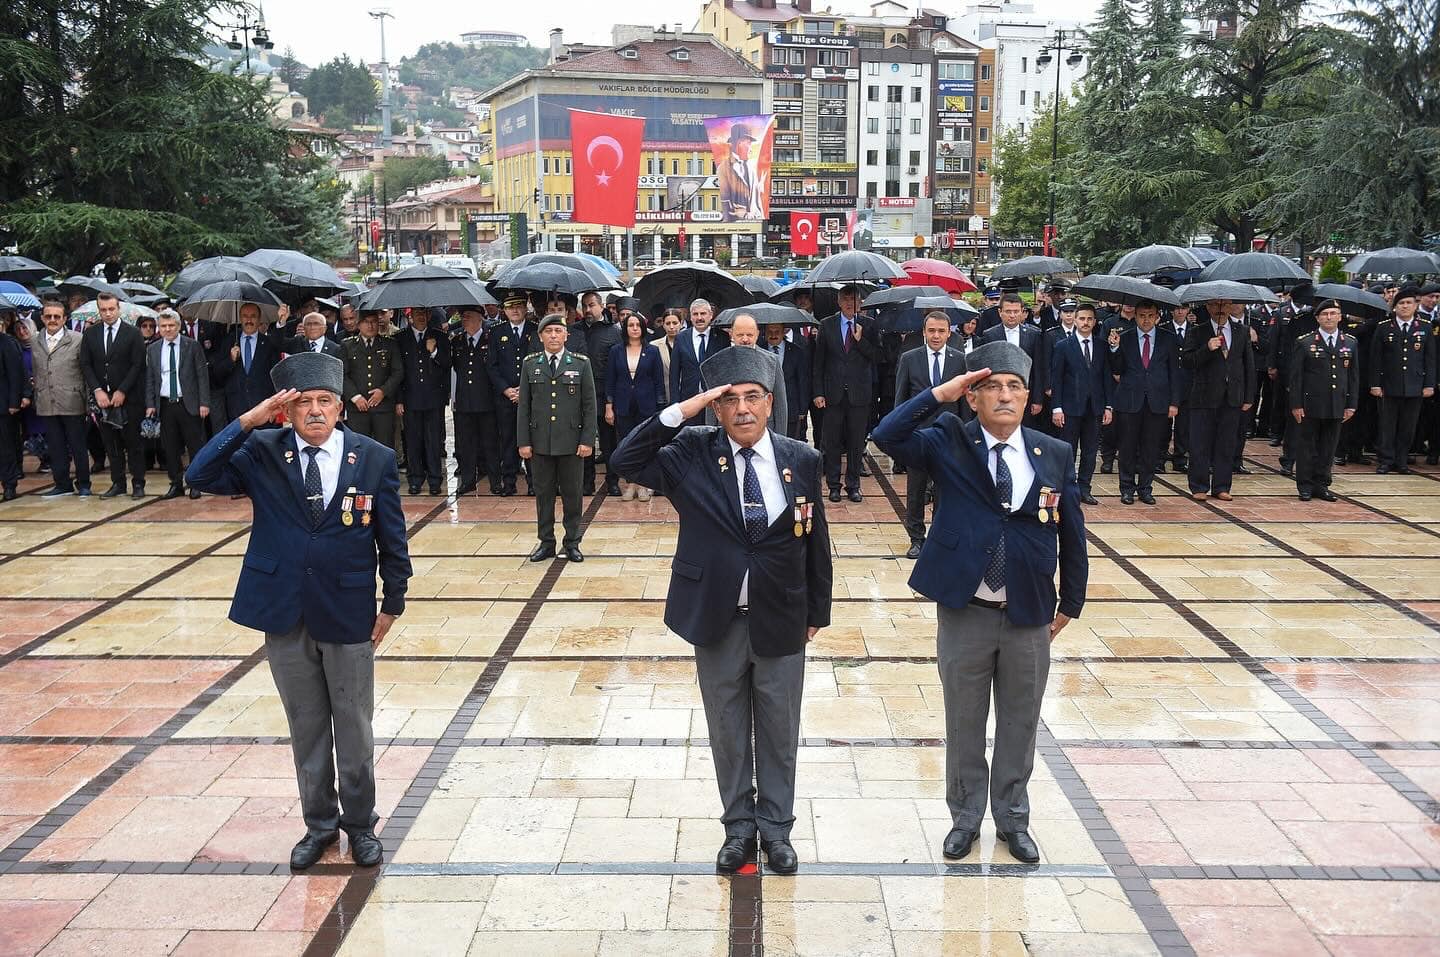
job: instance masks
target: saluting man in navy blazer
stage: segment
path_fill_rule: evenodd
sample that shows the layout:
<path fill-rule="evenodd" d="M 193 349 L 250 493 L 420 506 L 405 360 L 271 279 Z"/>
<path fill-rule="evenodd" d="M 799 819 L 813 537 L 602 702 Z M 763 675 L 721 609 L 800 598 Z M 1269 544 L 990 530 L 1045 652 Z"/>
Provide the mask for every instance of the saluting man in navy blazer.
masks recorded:
<path fill-rule="evenodd" d="M 946 708 L 946 796 L 954 825 L 941 846 L 946 858 L 961 859 L 969 852 L 983 821 L 987 794 L 997 833 L 1016 859 L 1032 864 L 1040 858 L 1029 832 L 1028 782 L 1033 768 L 1035 740 L 1048 671 L 1050 641 L 1083 609 L 1088 573 L 1083 516 L 1070 445 L 1022 424 L 1029 397 L 1030 358 L 1015 344 L 992 341 L 967 356 L 968 373 L 924 391 L 892 411 L 871 434 L 878 446 L 901 463 L 921 465 L 937 485 L 937 505 L 933 523 L 909 582 L 912 589 L 938 602 L 938 663 Z M 938 406 L 966 397 L 977 418 L 966 423 L 947 411 L 923 428 Z M 993 768 L 985 764 L 986 726 L 992 687 L 997 709 Z M 1060 578 L 1058 605 L 1054 582 L 1058 555 Z"/>
<path fill-rule="evenodd" d="M 196 455 L 185 476 L 190 487 L 215 494 L 247 494 L 253 505 L 252 531 L 229 617 L 238 624 L 264 632 L 267 659 L 287 717 L 307 833 L 291 852 L 291 868 L 304 869 L 315 863 L 343 828 L 349 836 L 351 856 L 360 866 L 378 865 L 384 852 L 376 835 L 373 717 L 374 650 L 403 610 L 411 569 L 394 451 L 337 423 L 342 412 L 343 362 L 324 353 L 304 352 L 281 361 L 271 373 L 276 392 L 224 428 Z M 292 426 L 255 431 L 283 410 Z M 378 616 L 374 605 L 377 565 L 384 595 Z"/>
<path fill-rule="evenodd" d="M 720 384 L 646 419 L 620 443 L 610 465 L 632 482 L 662 490 L 679 515 L 679 535 L 665 609 L 665 624 L 693 646 L 721 799 L 725 840 L 716 858 L 717 872 L 732 873 L 755 858 L 757 832 L 771 871 L 794 874 L 799 862 L 790 843 L 806 643 L 830 621 L 832 566 L 823 501 L 822 459 L 816 450 L 767 428 L 774 358 L 751 348 L 725 348 L 707 359 L 702 370 L 707 381 Z M 715 410 L 721 426 L 681 427 L 709 406 Z"/>

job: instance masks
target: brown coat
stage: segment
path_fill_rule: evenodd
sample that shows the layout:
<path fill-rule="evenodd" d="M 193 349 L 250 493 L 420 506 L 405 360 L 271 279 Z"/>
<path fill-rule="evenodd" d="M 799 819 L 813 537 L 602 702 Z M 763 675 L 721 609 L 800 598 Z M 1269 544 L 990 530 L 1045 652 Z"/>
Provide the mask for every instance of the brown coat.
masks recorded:
<path fill-rule="evenodd" d="M 80 363 L 81 334 L 69 329 L 63 330 L 63 336 L 53 353 L 47 352 L 47 334 L 42 327 L 33 338 L 31 350 L 34 382 L 34 405 L 39 416 L 84 415 L 87 410 L 87 390 Z"/>

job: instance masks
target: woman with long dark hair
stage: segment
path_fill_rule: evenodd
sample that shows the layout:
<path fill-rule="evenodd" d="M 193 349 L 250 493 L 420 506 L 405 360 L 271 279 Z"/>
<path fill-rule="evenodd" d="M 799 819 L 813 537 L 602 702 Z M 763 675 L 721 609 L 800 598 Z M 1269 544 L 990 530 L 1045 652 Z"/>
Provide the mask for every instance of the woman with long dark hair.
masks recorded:
<path fill-rule="evenodd" d="M 615 427 L 617 446 L 639 422 L 656 413 L 666 402 L 665 372 L 659 351 L 655 345 L 647 342 L 647 331 L 643 317 L 632 313 L 625 318 L 621 342 L 611 347 L 605 379 L 605 421 Z M 640 501 L 648 501 L 652 495 L 650 489 L 627 483 L 622 492 L 622 500 L 628 501 L 638 497 Z"/>

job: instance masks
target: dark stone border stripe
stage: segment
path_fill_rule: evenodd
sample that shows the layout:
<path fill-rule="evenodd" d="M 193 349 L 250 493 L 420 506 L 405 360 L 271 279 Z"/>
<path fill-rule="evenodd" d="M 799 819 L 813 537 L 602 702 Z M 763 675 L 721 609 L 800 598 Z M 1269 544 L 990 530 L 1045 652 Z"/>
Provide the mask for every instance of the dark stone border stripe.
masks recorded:
<path fill-rule="evenodd" d="M 1041 719 L 1037 735 L 1036 748 L 1097 849 L 1113 872 L 1133 909 L 1153 942 L 1164 957 L 1195 957 L 1195 951 L 1168 909 L 1135 863 L 1119 835 L 1062 748 Z M 871 456 L 871 472 L 903 520 L 904 509 L 888 477 Z"/>
<path fill-rule="evenodd" d="M 1411 520 L 1403 518 L 1368 502 L 1346 494 L 1336 493 L 1337 498 L 1341 501 L 1396 523 L 1432 536 L 1440 537 L 1440 531 Z M 1282 476 L 1293 481 L 1293 477 L 1286 476 L 1276 467 L 1264 461 L 1245 455 L 1246 460 L 1272 475 Z M 1412 496 L 1397 492 L 1387 495 L 1377 495 L 1368 497 L 1381 497 L 1412 498 Z M 1419 474 L 1412 469 L 1411 474 Z M 1177 488 L 1171 484 L 1172 489 Z"/>
<path fill-rule="evenodd" d="M 466 736 L 522 640 L 562 574 L 567 560 L 558 558 L 552 559 L 543 576 L 467 695 L 382 829 L 380 836 L 391 855 L 401 844 L 465 740 Z M 379 878 L 379 869 L 352 873 L 304 951 L 304 957 L 323 957 L 337 953 L 372 893 Z M 597 514 L 607 495 L 603 490 L 593 496 L 582 517 L 582 536 Z M 449 508 L 450 502 L 442 502 L 440 508 Z"/>

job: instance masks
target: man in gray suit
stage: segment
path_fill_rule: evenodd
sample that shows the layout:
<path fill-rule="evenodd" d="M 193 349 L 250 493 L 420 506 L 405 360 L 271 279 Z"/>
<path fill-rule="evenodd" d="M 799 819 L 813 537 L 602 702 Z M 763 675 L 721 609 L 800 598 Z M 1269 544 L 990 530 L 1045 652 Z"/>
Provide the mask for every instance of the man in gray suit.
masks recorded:
<path fill-rule="evenodd" d="M 897 365 L 894 401 L 895 408 L 922 392 L 935 387 L 963 373 L 965 369 L 965 355 L 947 344 L 951 333 L 948 315 L 939 311 L 927 314 L 923 326 L 925 345 L 905 352 Z M 906 558 L 918 559 L 925 540 L 926 530 L 925 520 L 927 500 L 932 483 L 929 474 L 921 467 L 911 465 L 906 470 L 907 513 L 904 523 L 911 542 Z M 968 420 L 970 410 L 956 401 L 942 405 L 919 425 L 923 427 L 931 425 L 940 412 L 946 411 Z"/>
<path fill-rule="evenodd" d="M 73 494 L 84 497 L 91 494 L 90 459 L 86 442 L 86 386 L 80 363 L 81 334 L 68 328 L 65 305 L 57 298 L 43 299 L 41 319 L 45 330 L 32 347 L 32 356 L 36 413 L 41 418 L 51 459 L 53 488 L 41 497 L 50 498 Z M 72 481 L 70 462 L 74 458 L 74 476 Z"/>
<path fill-rule="evenodd" d="M 205 443 L 203 420 L 209 415 L 210 394 L 209 371 L 202 348 L 194 339 L 180 335 L 180 317 L 167 309 L 160 313 L 157 322 L 159 338 L 147 347 L 146 378 L 146 417 L 159 415 L 161 426 L 161 442 L 171 486 L 161 499 L 173 499 L 184 493 L 182 451 L 188 450 L 191 462 Z M 200 499 L 200 491 L 192 486 L 189 493 L 191 499 Z"/>

